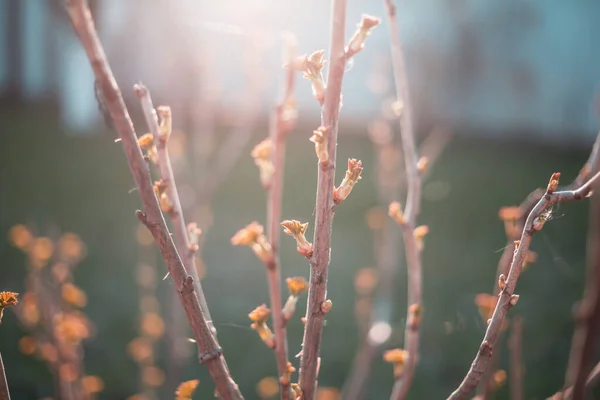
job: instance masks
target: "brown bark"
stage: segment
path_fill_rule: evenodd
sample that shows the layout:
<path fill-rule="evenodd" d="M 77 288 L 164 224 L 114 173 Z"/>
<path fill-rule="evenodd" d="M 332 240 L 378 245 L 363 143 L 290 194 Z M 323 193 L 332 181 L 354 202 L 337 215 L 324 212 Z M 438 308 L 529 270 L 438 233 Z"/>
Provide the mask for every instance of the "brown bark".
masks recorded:
<path fill-rule="evenodd" d="M 169 232 L 155 195 L 148 167 L 138 143 L 136 134 L 129 114 L 96 32 L 89 10 L 84 0 L 66 0 L 66 6 L 73 26 L 86 52 L 115 127 L 121 139 L 122 145 L 139 193 L 145 212 L 138 210 L 136 214 L 141 222 L 146 226 L 155 238 L 190 322 L 199 353 L 200 362 L 207 365 L 219 396 L 224 399 L 239 399 L 243 398 L 231 376 L 221 351 L 211 331 L 194 290 L 194 280 L 185 269 Z"/>

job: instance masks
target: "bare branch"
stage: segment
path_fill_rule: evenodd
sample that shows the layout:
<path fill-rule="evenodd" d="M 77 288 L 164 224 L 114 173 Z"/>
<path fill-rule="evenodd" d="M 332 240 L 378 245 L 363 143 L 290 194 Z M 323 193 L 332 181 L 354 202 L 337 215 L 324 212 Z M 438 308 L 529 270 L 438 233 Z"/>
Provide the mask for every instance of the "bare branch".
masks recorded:
<path fill-rule="evenodd" d="M 10 400 L 10 395 L 8 385 L 6 378 L 3 362 L 2 357 L 0 352 L 0 400 Z"/>
<path fill-rule="evenodd" d="M 528 215 L 520 240 L 516 242 L 514 255 L 508 275 L 503 281 L 500 296 L 478 352 L 466 376 L 459 386 L 448 398 L 453 400 L 464 399 L 477 385 L 481 380 L 483 374 L 487 367 L 495 344 L 506 313 L 518 302 L 518 295 L 513 294 L 523 266 L 533 235 L 542 228 L 549 217 L 547 210 L 554 204 L 565 201 L 579 200 L 585 198 L 590 192 L 591 186 L 600 174 L 599 172 L 578 188 L 571 190 L 557 191 L 560 174 L 556 173 L 551 177 L 545 193 Z"/>
<path fill-rule="evenodd" d="M 544 194 L 544 190 L 539 188 L 531 192 L 518 207 L 518 216 L 514 221 L 514 225 L 507 229 L 507 242 L 498 264 L 496 277 L 508 274 L 515 249 L 515 241 L 519 239 L 519 234 L 524 228 L 527 216 L 529 215 L 533 208 Z M 592 152 L 577 177 L 567 188 L 576 188 L 582 185 L 589 177 L 592 170 L 598 161 L 598 148 L 600 145 L 600 135 L 598 135 L 594 144 Z M 478 395 L 484 398 L 488 397 L 493 385 L 492 379 L 494 368 L 498 361 L 499 352 L 492 352 L 492 357 L 490 361 L 491 367 L 487 367 L 482 377 L 480 389 Z M 496 278 L 494 281 L 494 287 L 493 292 L 495 296 L 499 295 L 500 291 Z M 500 330 L 498 338 L 503 334 Z"/>
<path fill-rule="evenodd" d="M 194 290 L 194 279 L 187 273 L 168 230 L 154 191 L 148 167 L 139 146 L 134 128 L 121 94 L 96 32 L 89 8 L 84 0 L 67 0 L 66 5 L 72 24 L 86 52 L 115 127 L 120 136 L 124 151 L 146 213 L 140 211 L 136 213 L 141 222 L 148 228 L 156 240 L 173 282 L 179 293 L 183 305 L 192 328 L 200 356 L 200 362 L 206 364 L 215 383 L 218 395 L 224 399 L 243 399 L 237 386 L 231 377 L 221 351 L 211 331 Z"/>
<path fill-rule="evenodd" d="M 310 262 L 310 285 L 308 297 L 299 382 L 304 400 L 313 400 L 316 392 L 317 368 L 325 313 L 322 306 L 326 300 L 328 269 L 330 261 L 332 225 L 335 208 L 333 196 L 335 173 L 338 127 L 338 117 L 340 108 L 342 83 L 346 63 L 345 44 L 346 0 L 333 0 L 331 11 L 330 63 L 328 72 L 327 85 L 322 112 L 322 125 L 327 131 L 327 162 L 319 162 L 315 217 L 315 230 L 313 243 L 314 249 Z"/>
<path fill-rule="evenodd" d="M 286 319 L 283 314 L 281 286 L 281 265 L 279 251 L 281 214 L 284 179 L 285 153 L 286 137 L 296 117 L 289 119 L 285 109 L 293 102 L 293 93 L 295 73 L 292 69 L 287 69 L 283 97 L 281 101 L 275 108 L 270 123 L 270 139 L 272 144 L 271 159 L 274 169 L 268 194 L 267 207 L 267 235 L 273 252 L 272 263 L 266 265 L 276 345 L 275 349 L 280 386 L 280 395 L 282 400 L 290 399 L 290 383 L 288 361 L 288 348 L 286 328 Z"/>
<path fill-rule="evenodd" d="M 592 390 L 600 381 L 600 363 L 595 365 L 595 366 L 587 377 L 585 384 L 585 390 Z M 560 400 L 569 399 L 571 396 L 573 387 L 569 387 L 563 391 L 558 392 L 551 396 L 546 399 L 548 400 Z"/>
<path fill-rule="evenodd" d="M 214 327 L 195 263 L 195 251 L 190 244 L 187 226 L 184 219 L 183 212 L 171 163 L 167 147 L 170 128 L 168 133 L 161 131 L 155 110 L 149 90 L 143 84 L 135 84 L 134 91 L 140 100 L 146 122 L 152 134 L 157 151 L 157 162 L 165 187 L 166 193 L 172 205 L 169 209 L 167 213 L 170 217 L 173 224 L 177 249 L 182 259 L 185 268 L 193 278 L 198 299 L 201 307 L 213 334 L 217 334 Z M 168 119 L 172 118 L 169 114 Z"/>
<path fill-rule="evenodd" d="M 492 291 L 493 295 L 497 297 L 500 293 L 500 288 L 497 282 L 497 278 L 501 275 L 507 276 L 509 271 L 515 248 L 515 241 L 519 239 L 519 235 L 522 231 L 528 215 L 545 192 L 539 188 L 529 194 L 518 207 L 516 218 L 512 217 L 504 221 L 507 238 L 507 242 L 501 257 L 498 263 Z M 483 375 L 478 389 L 477 398 L 486 399 L 490 397 L 495 387 L 493 376 L 499 362 L 500 352 L 497 351 L 492 353 L 489 365 Z M 500 213 L 501 219 L 506 219 L 501 208 Z M 501 329 L 498 338 L 502 336 L 503 332 Z"/>
<path fill-rule="evenodd" d="M 600 383 L 600 363 L 599 363 L 595 365 L 588 377 L 586 382 L 586 386 L 590 389 L 594 388 L 596 386 Z"/>
<path fill-rule="evenodd" d="M 406 205 L 402 227 L 407 262 L 408 284 L 408 304 L 407 319 L 404 342 L 408 355 L 402 374 L 397 377 L 391 396 L 391 400 L 400 400 L 405 399 L 411 385 L 419 355 L 419 336 L 420 318 L 410 313 L 422 313 L 422 279 L 420 250 L 416 239 L 413 233 L 416 225 L 416 220 L 420 210 L 421 192 L 421 177 L 417 166 L 418 158 L 415 144 L 410 97 L 409 92 L 404 58 L 396 18 L 396 9 L 391 0 L 385 0 L 386 11 L 389 33 L 393 71 L 397 98 L 397 105 L 401 109 L 400 126 L 408 188 Z"/>
<path fill-rule="evenodd" d="M 343 398 L 347 400 L 357 400 L 363 398 L 367 380 L 371 372 L 373 359 L 378 353 L 379 348 L 388 340 L 391 333 L 390 317 L 393 309 L 394 293 L 394 282 L 398 264 L 397 243 L 400 240 L 394 220 L 387 219 L 378 239 L 381 243 L 375 246 L 377 253 L 378 285 L 370 320 L 358 350 L 354 359 L 350 374 L 346 380 L 343 391 Z M 420 148 L 420 153 L 429 160 L 430 166 L 439 156 L 450 139 L 447 131 L 436 129 L 424 140 Z M 388 204 L 395 199 L 407 180 L 406 175 L 397 175 L 394 184 L 386 188 L 382 181 L 379 185 L 380 200 L 383 204 Z M 394 146 L 391 136 L 389 142 L 380 143 L 377 152 L 381 153 L 386 147 Z M 383 169 L 383 161 L 380 157 L 379 168 Z M 384 166 L 389 167 L 395 170 L 395 166 Z M 385 331 L 389 327 L 389 334 Z"/>
<path fill-rule="evenodd" d="M 511 400 L 522 400 L 523 396 L 523 381 L 522 348 L 523 322 L 523 317 L 517 316 L 512 319 L 511 335 L 509 340 L 510 356 L 510 374 L 509 383 L 511 395 Z"/>
<path fill-rule="evenodd" d="M 600 248 L 598 244 L 600 240 L 600 199 L 597 195 L 591 199 L 587 244 L 587 270 L 586 283 L 583 298 L 573 313 L 577 326 L 572 341 L 572 346 L 565 381 L 565 388 L 571 388 L 568 398 L 575 400 L 584 400 L 586 379 L 591 370 L 598 336 L 600 332 Z"/>

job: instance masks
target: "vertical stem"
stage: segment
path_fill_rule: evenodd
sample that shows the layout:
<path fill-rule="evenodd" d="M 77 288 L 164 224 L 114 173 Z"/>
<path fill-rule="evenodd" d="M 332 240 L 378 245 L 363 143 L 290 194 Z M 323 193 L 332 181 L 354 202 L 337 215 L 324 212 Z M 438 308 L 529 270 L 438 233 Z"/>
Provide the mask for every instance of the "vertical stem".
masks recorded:
<path fill-rule="evenodd" d="M 276 344 L 275 350 L 280 386 L 280 395 L 282 400 L 290 399 L 290 381 L 283 378 L 287 370 L 288 356 L 288 347 L 286 329 L 286 322 L 283 316 L 283 312 L 281 288 L 281 267 L 279 251 L 280 230 L 279 223 L 281 219 L 281 214 L 285 157 L 285 134 L 279 129 L 282 106 L 278 106 L 271 122 L 270 135 L 272 142 L 272 160 L 274 168 L 271 185 L 269 189 L 267 204 L 267 233 L 273 252 L 273 260 L 266 269 L 271 302 L 272 315 Z"/>
<path fill-rule="evenodd" d="M 269 133 L 269 138 L 271 142 L 271 160 L 273 167 L 273 174 L 268 188 L 267 209 L 267 235 L 273 254 L 271 261 L 266 263 L 267 275 L 276 345 L 275 350 L 280 387 L 280 399 L 286 400 L 290 398 L 290 383 L 288 371 L 288 347 L 286 327 L 287 322 L 283 314 L 281 286 L 281 266 L 279 249 L 280 237 L 280 225 L 282 209 L 286 144 L 286 137 L 295 121 L 295 117 L 291 119 L 284 115 L 285 109 L 293 99 L 293 93 L 295 81 L 295 72 L 290 67 L 285 74 L 283 96 L 279 104 L 275 108 L 270 120 Z M 289 41 L 286 45 L 287 57 L 293 59 L 293 46 Z"/>
<path fill-rule="evenodd" d="M 417 217 L 420 211 L 421 191 L 421 184 L 417 167 L 418 159 L 414 136 L 414 130 L 412 118 L 412 107 L 409 94 L 405 62 L 400 39 L 400 35 L 396 18 L 396 8 L 391 0 L 385 0 L 387 11 L 387 19 L 391 45 L 391 55 L 394 79 L 397 97 L 398 101 L 402 104 L 402 113 L 400 117 L 400 123 L 402 146 L 404 151 L 404 155 L 407 178 L 408 192 L 407 200 L 404 215 L 410 219 L 410 223 L 414 225 Z"/>
<path fill-rule="evenodd" d="M 350 375 L 346 379 L 342 395 L 344 400 L 358 400 L 364 398 L 364 391 L 370 375 L 374 357 L 379 354 L 379 349 L 390 339 L 372 334 L 376 332 L 376 327 L 385 324 L 389 324 L 393 312 L 394 298 L 394 282 L 398 266 L 398 258 L 397 243 L 401 240 L 395 223 L 390 217 L 379 234 L 381 237 L 375 239 L 376 261 L 378 272 L 378 284 L 371 315 L 352 366 Z M 428 157 L 430 167 L 434 160 L 438 157 L 448 140 L 448 134 L 443 130 L 435 129 L 422 143 L 419 153 Z M 388 187 L 381 181 L 379 187 L 379 197 L 382 204 L 388 204 L 397 198 L 401 188 L 406 182 L 405 175 L 396 175 L 397 179 L 393 186 Z M 382 173 L 384 169 L 392 169 L 396 173 L 396 165 L 386 163 L 381 154 L 384 150 L 390 147 L 396 148 L 396 144 L 391 141 L 383 145 L 376 151 L 378 159 L 379 169 L 378 175 Z"/>
<path fill-rule="evenodd" d="M 511 396 L 511 400 L 522 400 L 523 396 L 522 387 L 523 370 L 522 365 L 522 346 L 523 324 L 523 317 L 517 316 L 512 319 L 512 329 L 509 343 L 510 351 L 510 374 L 509 383 Z"/>
<path fill-rule="evenodd" d="M 391 400 L 402 400 L 406 397 L 413 379 L 419 355 L 419 332 L 420 324 L 417 320 L 421 318 L 410 318 L 411 307 L 417 307 L 422 311 L 422 276 L 420 251 L 417 245 L 413 234 L 420 209 L 421 193 L 421 183 L 420 174 L 417 167 L 417 154 L 414 137 L 411 103 L 409 94 L 405 64 L 396 17 L 396 8 L 391 0 L 385 0 L 387 18 L 391 47 L 391 54 L 395 86 L 398 100 L 403 106 L 400 122 L 401 137 L 404 154 L 408 188 L 406 206 L 404 211 L 405 221 L 402 228 L 407 263 L 408 285 L 408 311 L 405 335 L 405 348 L 408 352 L 408 358 L 402 375 L 397 379 L 392 392 Z"/>
<path fill-rule="evenodd" d="M 0 400 L 10 400 L 10 395 L 7 381 L 5 373 L 4 366 L 1 354 L 0 352 Z"/>
<path fill-rule="evenodd" d="M 328 267 L 330 262 L 332 226 L 334 214 L 333 187 L 334 187 L 339 114 L 343 76 L 346 63 L 344 38 L 345 26 L 346 0 L 333 0 L 331 12 L 331 32 L 330 63 L 328 73 L 326 93 L 322 113 L 322 124 L 327 130 L 327 146 L 329 162 L 327 164 L 319 163 L 317 184 L 315 230 L 313 245 L 313 255 L 310 260 L 310 286 L 308 297 L 300 374 L 299 378 L 304 400 L 313 400 L 316 391 L 317 367 L 325 313 L 321 309 L 321 305 L 326 300 Z"/>
<path fill-rule="evenodd" d="M 587 269 L 586 284 L 583 299 L 574 314 L 577 325 L 572 342 L 572 347 L 565 382 L 565 389 L 572 386 L 571 400 L 580 400 L 584 398 L 586 380 L 592 369 L 597 339 L 600 332 L 600 211 L 600 197 L 594 195 L 591 200 L 587 245 Z"/>
<path fill-rule="evenodd" d="M 374 358 L 378 351 L 378 347 L 366 338 L 361 341 L 360 347 L 355 356 L 350 374 L 346 381 L 343 388 L 342 397 L 345 400 L 360 400 L 365 398 L 365 390 L 369 376 L 371 371 Z"/>
<path fill-rule="evenodd" d="M 378 276 L 377 292 L 374 297 L 370 320 L 361 342 L 360 347 L 354 359 L 350 374 L 346 380 L 343 391 L 343 399 L 348 400 L 358 400 L 364 398 L 365 389 L 372 367 L 373 359 L 378 353 L 380 348 L 388 338 L 380 338 L 374 335 L 377 325 L 384 324 L 390 325 L 390 318 L 393 312 L 394 292 L 393 285 L 398 262 L 397 245 L 399 238 L 398 230 L 394 221 L 390 217 L 386 221 L 381 233 L 381 244 L 378 248 L 377 266 Z M 387 190 L 380 184 L 380 198 L 382 203 L 387 204 L 396 198 L 399 191 L 397 182 L 395 187 Z"/>

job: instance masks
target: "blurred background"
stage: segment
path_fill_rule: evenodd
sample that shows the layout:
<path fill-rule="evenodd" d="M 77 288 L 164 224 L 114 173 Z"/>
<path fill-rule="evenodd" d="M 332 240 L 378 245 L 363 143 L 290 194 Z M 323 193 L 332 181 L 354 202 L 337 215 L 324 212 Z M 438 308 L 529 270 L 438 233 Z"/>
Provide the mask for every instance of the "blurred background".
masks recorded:
<path fill-rule="evenodd" d="M 195 361 L 195 345 L 184 340 L 191 335 L 173 298 L 174 289 L 156 249 L 133 214 L 141 204 L 116 133 L 107 126 L 94 93 L 94 76 L 59 0 L 0 0 L 0 289 L 21 292 L 21 305 L 6 314 L 0 327 L 0 346 L 13 399 L 56 398 L 57 382 L 70 375 L 44 341 L 54 333 L 40 331 L 26 306 L 36 307 L 35 294 L 41 283 L 49 299 L 65 302 L 79 323 L 75 340 L 79 371 L 91 377 L 83 385 L 99 399 L 170 398 L 181 380 L 200 379 L 195 398 L 212 398 L 213 386 L 206 369 Z M 501 207 L 519 205 L 532 190 L 546 184 L 551 173 L 561 171 L 564 184 L 574 178 L 587 159 L 598 130 L 597 88 L 600 81 L 600 52 L 593 46 L 600 29 L 596 21 L 600 3 L 590 0 L 567 4 L 524 1 L 412 0 L 398 3 L 398 19 L 406 58 L 418 143 L 432 164 L 423 184 L 423 208 L 418 223 L 430 226 L 423 254 L 424 309 L 420 361 L 409 399 L 443 399 L 460 383 L 486 331 L 475 296 L 493 291 L 498 261 L 506 244 L 505 228 L 497 213 Z M 269 302 L 264 267 L 248 249 L 230 246 L 230 238 L 251 221 L 265 222 L 266 197 L 250 152 L 268 133 L 268 115 L 281 96 L 283 39 L 287 31 L 296 37 L 298 55 L 329 47 L 329 3 L 313 0 L 300 2 L 155 0 L 89 1 L 105 48 L 139 134 L 148 132 L 131 87 L 140 80 L 151 89 L 155 105 L 168 104 L 173 108 L 174 128 L 170 149 L 186 219 L 203 228 L 198 262 L 213 320 L 231 372 L 247 399 L 272 399 L 275 358 L 251 328 L 247 315 L 255 306 Z M 386 220 L 389 200 L 404 202 L 405 186 L 390 64 L 386 22 L 369 36 L 366 48 L 349 62 L 344 80 L 336 181 L 341 181 L 348 157 L 363 160 L 363 179 L 335 214 L 328 296 L 334 303 L 324 331 L 319 381 L 322 399 L 334 399 L 345 383 L 371 314 L 390 322 L 393 335 L 376 353 L 365 399 L 387 399 L 393 383 L 392 369 L 379 355 L 384 350 L 402 346 L 406 311 L 406 267 L 398 230 Z M 523 318 L 524 399 L 544 399 L 562 387 L 573 329 L 571 308 L 583 293 L 588 204 L 582 202 L 557 206 L 550 222 L 532 241 L 538 259 L 528 267 L 518 284 L 519 303 L 509 315 Z M 298 74 L 295 90 L 300 117 L 288 140 L 283 218 L 310 222 L 308 238 L 312 236 L 317 167 L 310 137 L 319 124 L 319 107 L 311 94 L 310 83 Z M 378 308 L 377 271 L 383 242 L 394 254 L 393 298 Z M 296 252 L 292 238 L 282 237 L 282 276 L 308 276 L 308 262 Z M 348 1 L 347 38 L 353 33 L 362 13 L 384 17 L 383 1 Z M 305 294 L 287 331 L 291 358 L 300 351 Z M 496 369 L 510 370 L 505 333 Z M 508 382 L 499 375 L 493 398 L 509 398 Z M 43 297 L 36 304 L 43 315 Z"/>

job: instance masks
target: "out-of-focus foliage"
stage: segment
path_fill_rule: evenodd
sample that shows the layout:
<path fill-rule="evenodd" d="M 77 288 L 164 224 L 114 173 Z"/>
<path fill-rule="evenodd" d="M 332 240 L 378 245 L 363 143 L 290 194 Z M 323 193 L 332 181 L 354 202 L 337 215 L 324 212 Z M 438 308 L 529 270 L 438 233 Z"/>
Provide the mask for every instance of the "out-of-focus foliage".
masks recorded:
<path fill-rule="evenodd" d="M 86 315 L 93 321 L 97 336 L 84 344 L 86 374 L 103 378 L 104 387 L 98 399 L 125 398 L 139 392 L 139 369 L 127 350 L 139 333 L 139 299 L 136 279 L 138 260 L 137 222 L 133 211 L 141 206 L 120 146 L 105 134 L 81 139 L 55 134 L 50 121 L 28 117 L 12 119 L 0 141 L 0 278 L 2 289 L 24 293 L 25 256 L 8 242 L 9 228 L 23 222 L 44 233 L 56 227 L 79 234 L 86 247 L 86 256 L 75 271 L 75 282 L 87 295 Z M 496 265 L 506 240 L 504 223 L 498 218 L 499 207 L 517 204 L 533 189 L 546 183 L 551 172 L 560 171 L 563 177 L 575 176 L 591 149 L 552 148 L 538 143 L 500 142 L 455 138 L 431 168 L 423 189 L 423 209 L 419 223 L 430 227 L 423 253 L 424 303 L 421 354 L 411 398 L 443 398 L 461 380 L 478 348 L 485 326 L 475 300 L 477 294 L 491 291 L 496 283 Z M 206 271 L 204 284 L 213 319 L 231 371 L 248 399 L 258 398 L 257 384 L 276 372 L 272 350 L 262 344 L 248 324 L 248 313 L 257 305 L 268 302 L 264 265 L 245 248 L 231 247 L 230 239 L 238 229 L 256 219 L 264 223 L 265 197 L 249 148 L 216 196 L 213 223 L 203 249 Z M 581 295 L 584 275 L 586 203 L 561 205 L 543 231 L 534 238 L 532 249 L 539 257 L 525 272 L 516 290 L 522 297 L 511 313 L 524 316 L 525 397 L 547 397 L 556 391 L 562 381 L 572 335 L 571 306 Z M 336 305 L 328 315 L 323 338 L 320 386 L 340 389 L 351 363 L 357 343 L 355 275 L 360 269 L 374 265 L 373 242 L 369 225 L 375 224 L 372 208 L 377 205 L 371 144 L 366 135 L 347 135 L 367 128 L 344 125 L 342 117 L 338 162 L 340 182 L 348 158 L 361 157 L 364 169 L 361 182 L 337 210 L 333 233 L 332 258 L 328 296 Z M 301 124 L 290 136 L 282 217 L 311 222 L 313 217 L 316 165 L 313 145 L 308 141 L 314 127 Z M 13 397 L 26 400 L 52 395 L 52 378 L 44 365 L 22 354 L 18 345 L 23 333 L 13 313 L 7 309 L 0 331 L 0 344 Z M 401 263 L 396 294 L 394 332 L 387 349 L 402 347 L 405 306 L 405 269 Z M 295 240 L 281 242 L 283 276 L 308 276 L 308 261 L 297 252 Z M 368 389 L 371 399 L 387 398 L 393 382 L 393 369 L 378 357 Z M 210 398 L 213 388 L 206 369 L 191 358 L 182 380 L 200 379 L 195 398 Z M 290 355 L 300 352 L 305 296 L 300 298 L 296 313 L 289 324 Z M 164 266 L 159 261 L 157 299 L 162 304 L 174 289 L 169 279 L 161 281 Z M 156 367 L 145 372 L 158 380 L 166 362 L 166 346 L 156 348 Z M 357 287 L 362 295 L 375 284 L 376 277 L 364 269 Z M 177 386 L 159 388 L 159 398 L 172 398 Z M 253 140 L 257 144 L 266 134 L 266 124 Z M 507 354 L 504 350 L 499 368 L 507 370 Z M 269 392 L 268 381 L 262 381 L 258 391 Z M 501 386 L 498 397 L 507 396 L 506 385 Z M 312 235 L 310 223 L 307 234 L 309 241 Z"/>

